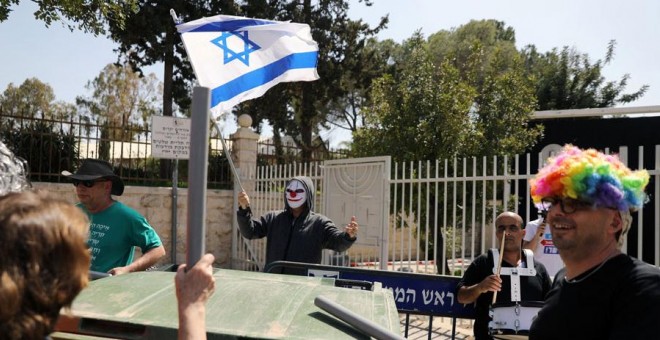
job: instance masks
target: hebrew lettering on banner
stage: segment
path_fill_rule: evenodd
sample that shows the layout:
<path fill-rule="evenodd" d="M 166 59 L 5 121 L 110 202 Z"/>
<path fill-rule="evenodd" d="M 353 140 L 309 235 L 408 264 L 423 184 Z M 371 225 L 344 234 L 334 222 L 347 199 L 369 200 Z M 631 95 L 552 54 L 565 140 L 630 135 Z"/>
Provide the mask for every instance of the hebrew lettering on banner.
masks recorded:
<path fill-rule="evenodd" d="M 360 271 L 340 270 L 339 277 L 343 279 L 361 280 L 381 283 L 382 287 L 391 291 L 399 311 L 410 311 L 426 313 L 433 315 L 464 317 L 474 317 L 474 305 L 465 305 L 458 303 L 455 297 L 455 290 L 460 277 L 417 274 L 390 273 L 379 271 Z"/>

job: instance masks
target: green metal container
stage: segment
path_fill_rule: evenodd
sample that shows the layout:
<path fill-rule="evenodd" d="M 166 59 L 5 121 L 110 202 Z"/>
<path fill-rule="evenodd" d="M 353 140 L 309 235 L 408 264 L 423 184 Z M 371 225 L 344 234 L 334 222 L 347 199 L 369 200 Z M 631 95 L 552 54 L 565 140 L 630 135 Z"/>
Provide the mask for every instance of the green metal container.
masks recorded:
<path fill-rule="evenodd" d="M 333 279 L 258 273 L 223 269 L 216 272 L 216 291 L 207 304 L 207 318 L 206 323 L 208 338 L 334 339 L 347 338 L 369 338 L 356 329 L 315 306 L 314 299 L 320 296 L 328 299 L 396 334 L 401 334 L 398 314 L 392 293 L 376 283 L 371 291 L 336 287 Z M 51 336 L 55 339 L 92 338 L 106 336 L 130 339 L 176 339 L 178 322 L 173 272 L 154 271 L 133 273 L 96 280 L 83 290 L 73 303 L 72 310 L 73 319 L 58 324 L 58 331 Z"/>

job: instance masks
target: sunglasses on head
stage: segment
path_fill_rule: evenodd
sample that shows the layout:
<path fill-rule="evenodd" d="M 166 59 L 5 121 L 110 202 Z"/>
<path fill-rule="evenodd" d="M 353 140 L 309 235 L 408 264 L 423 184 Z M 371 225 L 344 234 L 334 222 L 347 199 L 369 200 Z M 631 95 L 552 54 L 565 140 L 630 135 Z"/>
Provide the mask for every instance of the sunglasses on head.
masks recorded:
<path fill-rule="evenodd" d="M 81 184 L 85 187 L 89 188 L 93 187 L 96 183 L 100 182 L 104 182 L 108 180 L 104 179 L 90 180 L 74 180 L 76 179 L 72 180 L 73 185 L 76 187 Z"/>

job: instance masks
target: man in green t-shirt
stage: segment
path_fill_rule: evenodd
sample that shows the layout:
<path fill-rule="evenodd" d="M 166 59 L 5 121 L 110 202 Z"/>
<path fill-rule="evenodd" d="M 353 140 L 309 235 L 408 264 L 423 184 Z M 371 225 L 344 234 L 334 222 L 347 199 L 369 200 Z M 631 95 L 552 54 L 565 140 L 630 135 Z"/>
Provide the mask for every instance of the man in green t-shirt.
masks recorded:
<path fill-rule="evenodd" d="M 110 164 L 105 161 L 94 159 L 85 159 L 78 170 L 73 174 L 68 171 L 62 171 L 63 175 L 71 179 L 75 188 L 79 201 L 78 206 L 88 215 L 90 222 L 88 245 L 90 249 L 92 258 L 90 270 L 109 273 L 115 275 L 144 270 L 154 265 L 159 259 L 165 255 L 165 250 L 158 235 L 143 216 L 133 209 L 113 199 L 112 195 L 120 196 L 124 190 L 124 184 L 120 177 L 115 175 Z M 143 255 L 133 262 L 134 247 L 141 248 Z"/>

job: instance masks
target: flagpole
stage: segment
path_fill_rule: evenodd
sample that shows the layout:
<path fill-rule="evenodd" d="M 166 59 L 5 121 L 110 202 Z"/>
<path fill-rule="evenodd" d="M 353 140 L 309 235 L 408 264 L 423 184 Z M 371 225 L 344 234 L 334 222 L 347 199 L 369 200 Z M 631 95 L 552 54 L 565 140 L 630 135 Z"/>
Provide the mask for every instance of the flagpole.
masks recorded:
<path fill-rule="evenodd" d="M 205 251 L 206 213 L 206 205 L 208 157 L 208 148 L 209 134 L 208 123 L 210 119 L 210 89 L 197 86 L 193 89 L 190 143 L 190 155 L 188 167 L 188 201 L 187 234 L 186 261 L 190 269 L 201 258 Z"/>
<path fill-rule="evenodd" d="M 230 153 L 228 148 L 222 135 L 222 133 L 216 121 L 212 120 L 214 126 L 218 134 L 219 138 L 221 141 L 225 155 L 228 161 L 235 180 L 239 187 L 240 187 L 241 191 L 245 191 L 240 181 L 237 171 L 235 167 Z"/>

